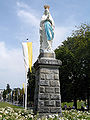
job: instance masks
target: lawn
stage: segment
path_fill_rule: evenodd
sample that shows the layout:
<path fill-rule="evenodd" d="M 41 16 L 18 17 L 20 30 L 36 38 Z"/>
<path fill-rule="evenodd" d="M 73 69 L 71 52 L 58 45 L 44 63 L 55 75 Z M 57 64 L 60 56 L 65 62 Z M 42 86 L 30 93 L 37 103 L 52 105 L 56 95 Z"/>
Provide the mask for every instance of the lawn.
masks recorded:
<path fill-rule="evenodd" d="M 19 108 L 24 109 L 21 107 L 10 104 L 6 102 L 0 102 L 0 108 L 10 107 L 13 108 Z"/>
<path fill-rule="evenodd" d="M 24 109 L 21 107 L 10 104 L 6 102 L 0 102 L 0 108 L 5 108 L 7 106 L 13 108 L 19 108 Z M 74 102 L 63 102 L 62 104 L 61 102 L 62 109 L 66 103 L 68 109 L 69 105 L 72 109 L 73 103 Z M 77 104 L 77 109 L 81 109 L 81 105 L 83 102 L 83 104 L 85 108 L 85 104 L 84 101 L 78 101 Z"/>
<path fill-rule="evenodd" d="M 61 102 L 62 109 L 66 103 L 67 107 L 67 109 L 70 105 L 71 109 L 74 103 L 72 102 L 63 102 L 62 104 Z M 83 101 L 77 101 L 77 109 L 81 109 L 81 104 L 83 104 L 85 108 L 85 102 Z"/>

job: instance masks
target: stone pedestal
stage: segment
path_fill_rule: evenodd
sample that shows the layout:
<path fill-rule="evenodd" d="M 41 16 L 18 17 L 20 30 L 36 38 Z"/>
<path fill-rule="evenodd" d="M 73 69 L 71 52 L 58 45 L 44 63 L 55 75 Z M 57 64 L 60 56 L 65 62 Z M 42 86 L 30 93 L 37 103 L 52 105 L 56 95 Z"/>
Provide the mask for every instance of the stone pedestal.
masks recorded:
<path fill-rule="evenodd" d="M 39 56 L 39 57 L 35 64 L 34 65 L 36 72 L 35 88 L 34 105 L 34 112 L 36 115 L 37 111 L 42 117 L 42 115 L 55 114 L 61 114 L 61 102 L 60 87 L 59 72 L 59 68 L 61 64 L 61 61 L 60 60 L 56 60 L 54 55 L 51 55 L 54 57 L 48 57 L 49 55 L 44 54 L 46 55 L 41 56 L 43 55 Z"/>

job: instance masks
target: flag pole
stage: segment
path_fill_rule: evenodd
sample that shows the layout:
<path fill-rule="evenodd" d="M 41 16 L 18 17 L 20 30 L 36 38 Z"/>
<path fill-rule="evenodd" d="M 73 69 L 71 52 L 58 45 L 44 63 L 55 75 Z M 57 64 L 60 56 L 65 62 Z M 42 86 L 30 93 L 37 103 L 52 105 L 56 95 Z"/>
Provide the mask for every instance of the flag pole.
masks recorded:
<path fill-rule="evenodd" d="M 24 74 L 26 74 L 25 77 L 26 75 L 26 79 L 25 90 L 25 110 L 27 110 L 27 81 L 28 83 L 27 78 L 27 72 Z"/>
<path fill-rule="evenodd" d="M 27 82 L 28 84 L 27 75 L 27 70 L 25 74 L 26 79 L 25 90 L 25 110 L 27 110 Z M 27 41 L 28 43 L 28 39 L 27 37 Z"/>
<path fill-rule="evenodd" d="M 23 109 L 24 107 L 24 102 L 25 90 L 25 84 L 23 82 Z"/>

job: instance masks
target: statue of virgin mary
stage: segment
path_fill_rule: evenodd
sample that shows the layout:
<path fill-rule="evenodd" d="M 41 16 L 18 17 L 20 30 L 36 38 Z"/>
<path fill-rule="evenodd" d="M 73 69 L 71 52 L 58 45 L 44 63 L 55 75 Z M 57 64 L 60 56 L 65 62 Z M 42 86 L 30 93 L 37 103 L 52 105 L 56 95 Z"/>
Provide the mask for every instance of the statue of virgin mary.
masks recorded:
<path fill-rule="evenodd" d="M 45 10 L 44 13 L 41 19 L 40 26 L 40 53 L 54 53 L 54 51 L 52 49 L 52 43 L 54 36 L 54 22 L 51 15 L 50 16 L 49 7 L 50 6 L 46 5 L 44 6 Z"/>

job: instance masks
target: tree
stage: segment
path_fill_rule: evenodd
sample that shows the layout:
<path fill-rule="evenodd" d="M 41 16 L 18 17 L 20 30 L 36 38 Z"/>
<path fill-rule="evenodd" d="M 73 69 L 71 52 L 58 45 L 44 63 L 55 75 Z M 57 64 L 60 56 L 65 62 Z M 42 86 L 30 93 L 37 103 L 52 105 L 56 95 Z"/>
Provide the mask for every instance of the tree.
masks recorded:
<path fill-rule="evenodd" d="M 6 100 L 6 96 L 7 92 L 4 88 L 3 95 L 4 102 Z"/>
<path fill-rule="evenodd" d="M 77 30 L 73 32 L 72 36 L 67 38 L 68 39 L 64 41 L 62 45 L 58 47 L 55 51 L 56 55 L 56 58 L 62 60 L 63 64 L 60 68 L 61 87 L 62 102 L 63 101 L 67 101 L 73 99 L 74 101 L 75 106 L 77 107 L 76 101 L 77 99 L 81 99 L 85 100 L 86 98 L 86 93 L 88 97 L 89 96 L 90 80 L 90 72 L 89 68 L 90 64 L 89 65 L 90 57 L 90 25 L 82 24 L 81 26 L 77 28 Z M 67 94 L 68 92 L 68 96 Z"/>
<path fill-rule="evenodd" d="M 10 85 L 8 83 L 5 90 L 4 88 L 3 95 L 3 99 L 6 100 L 6 95 L 10 93 L 11 91 Z"/>
<path fill-rule="evenodd" d="M 35 82 L 35 71 L 34 67 L 32 67 L 32 71 L 31 73 L 29 69 L 29 71 L 27 77 L 28 75 L 28 92 L 27 90 L 28 96 L 28 103 L 30 106 L 32 102 L 33 104 L 34 100 L 34 96 Z"/>
<path fill-rule="evenodd" d="M 6 87 L 7 93 L 7 94 L 11 92 L 11 89 L 9 84 L 8 83 Z"/>

